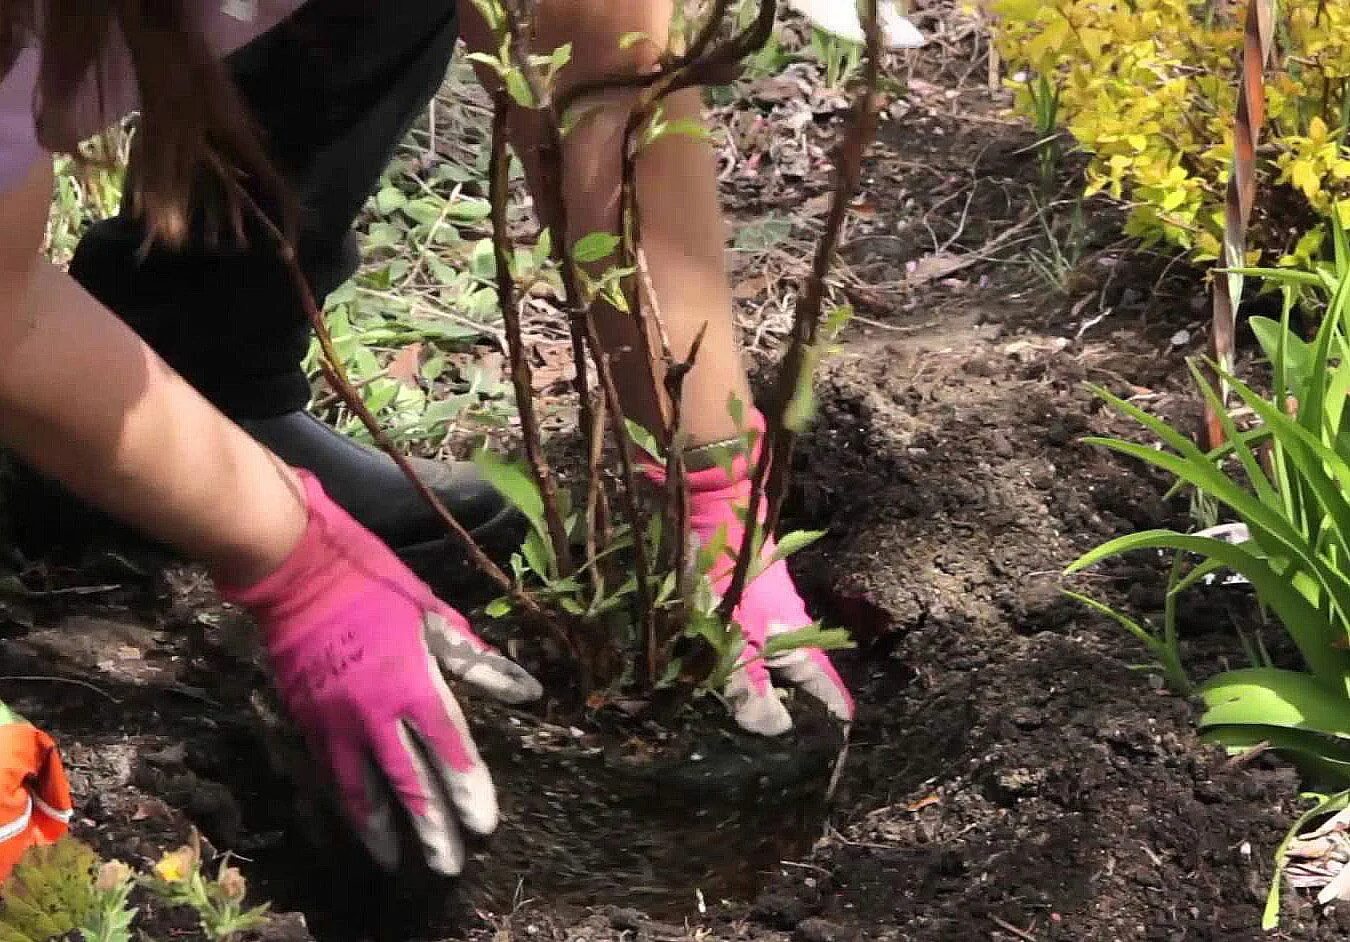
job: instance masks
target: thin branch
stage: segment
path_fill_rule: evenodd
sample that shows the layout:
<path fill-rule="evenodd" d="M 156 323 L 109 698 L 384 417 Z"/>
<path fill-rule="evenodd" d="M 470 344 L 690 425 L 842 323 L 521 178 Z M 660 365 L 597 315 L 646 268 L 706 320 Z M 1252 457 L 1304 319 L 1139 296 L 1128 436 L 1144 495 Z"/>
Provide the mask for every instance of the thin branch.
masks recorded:
<path fill-rule="evenodd" d="M 585 351 L 588 347 L 607 406 L 614 441 L 620 460 L 626 513 L 634 536 L 634 564 L 642 630 L 646 633 L 655 615 L 651 596 L 650 569 L 646 554 L 644 518 L 640 508 L 631 445 L 623 419 L 624 413 L 606 353 L 597 334 L 591 307 L 581 290 L 582 278 L 568 238 L 568 217 L 563 180 L 564 158 L 561 127 L 550 93 L 531 62 L 527 24 L 514 0 L 501 0 L 513 64 L 521 72 L 542 115 L 544 128 L 540 145 L 541 211 L 555 236 L 554 250 L 560 261 L 577 373 L 577 388 L 582 426 L 589 435 L 595 426 L 591 420 Z M 594 443 L 587 442 L 587 453 L 593 452 Z"/>
<path fill-rule="evenodd" d="M 604 397 L 597 397 L 597 401 L 591 411 L 592 428 L 586 431 L 588 444 L 587 459 L 587 486 L 585 544 L 586 562 L 590 564 L 590 575 L 593 589 L 598 598 L 603 592 L 605 584 L 602 567 L 594 563 L 598 556 L 600 544 L 609 545 L 608 516 L 601 466 L 603 457 L 603 444 L 604 428 L 607 417 Z"/>
<path fill-rule="evenodd" d="M 517 586 L 484 552 L 438 497 L 417 474 L 408 459 L 394 444 L 347 377 L 334 347 L 330 331 L 298 262 L 294 245 L 233 175 L 222 173 L 221 178 L 230 182 L 240 206 L 247 208 L 274 241 L 323 354 L 320 369 L 325 379 L 338 393 L 347 407 L 360 418 L 375 442 L 395 463 L 410 483 L 460 543 L 474 565 L 508 596 L 523 614 L 527 622 L 548 631 L 575 657 L 578 653 L 571 638 L 556 619 L 549 617 L 532 597 Z"/>
<path fill-rule="evenodd" d="M 540 220 L 552 235 L 552 254 L 559 264 L 575 374 L 573 384 L 578 400 L 578 417 L 588 453 L 593 450 L 590 386 L 586 338 L 589 309 L 584 300 L 582 281 L 568 236 L 568 218 L 563 179 L 564 155 L 561 128 L 550 90 L 540 78 L 530 59 L 528 17 L 516 6 L 516 0 L 500 0 L 511 54 L 529 89 L 540 114 L 542 127 L 538 146 L 539 190 L 537 204 Z M 588 481 L 588 492 L 593 485 Z"/>
<path fill-rule="evenodd" d="M 860 179 L 864 152 L 875 135 L 879 95 L 882 43 L 878 15 L 878 0 L 865 0 L 866 60 L 863 75 L 864 88 L 854 105 L 852 125 L 840 145 L 831 207 L 814 259 L 812 270 L 797 305 L 791 340 L 776 381 L 772 411 L 754 473 L 744 537 L 730 585 L 721 603 L 720 614 L 729 622 L 743 597 L 760 530 L 760 509 L 767 496 L 768 508 L 764 516 L 763 533 L 772 535 L 777 525 L 786 488 L 796 433 L 786 427 L 786 412 L 798 389 L 812 379 L 804 373 L 810 362 L 808 351 L 817 343 L 828 273 L 834 261 L 842 228 Z"/>
<path fill-rule="evenodd" d="M 508 170 L 506 135 L 509 100 L 505 94 L 497 94 L 492 123 L 489 169 L 489 184 L 497 290 L 506 333 L 511 372 L 522 429 L 525 453 L 543 502 L 546 526 L 561 576 L 567 576 L 574 572 L 568 535 L 561 511 L 556 480 L 543 452 L 543 438 L 533 400 L 533 374 L 527 358 L 515 293 L 515 282 L 511 269 L 513 249 L 507 228 Z"/>

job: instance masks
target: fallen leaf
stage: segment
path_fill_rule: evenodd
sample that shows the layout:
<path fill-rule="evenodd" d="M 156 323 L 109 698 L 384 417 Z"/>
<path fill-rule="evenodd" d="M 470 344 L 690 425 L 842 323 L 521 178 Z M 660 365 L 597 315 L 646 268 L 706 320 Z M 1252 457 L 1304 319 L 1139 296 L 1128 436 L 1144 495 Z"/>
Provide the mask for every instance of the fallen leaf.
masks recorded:
<path fill-rule="evenodd" d="M 732 287 L 732 297 L 738 300 L 750 300 L 769 290 L 770 284 L 770 278 L 766 273 L 739 280 Z"/>
<path fill-rule="evenodd" d="M 570 343 L 537 344 L 533 349 L 532 365 L 532 385 L 536 393 L 542 393 L 566 383 L 570 383 L 574 375 L 572 349 Z"/>
<path fill-rule="evenodd" d="M 924 808 L 941 803 L 940 797 L 934 793 L 905 806 L 906 811 L 912 813 L 918 812 Z"/>
<path fill-rule="evenodd" d="M 968 258 L 943 252 L 926 255 L 906 263 L 906 281 L 912 284 L 924 284 L 937 281 L 952 273 L 968 266 L 971 262 Z"/>
<path fill-rule="evenodd" d="M 808 216 L 823 216 L 828 212 L 833 202 L 833 194 L 825 193 L 808 199 L 801 207 L 803 213 Z"/>
<path fill-rule="evenodd" d="M 402 348 L 389 363 L 387 370 L 389 376 L 412 388 L 419 388 L 419 380 L 420 360 L 423 347 L 422 342 L 414 342 Z"/>

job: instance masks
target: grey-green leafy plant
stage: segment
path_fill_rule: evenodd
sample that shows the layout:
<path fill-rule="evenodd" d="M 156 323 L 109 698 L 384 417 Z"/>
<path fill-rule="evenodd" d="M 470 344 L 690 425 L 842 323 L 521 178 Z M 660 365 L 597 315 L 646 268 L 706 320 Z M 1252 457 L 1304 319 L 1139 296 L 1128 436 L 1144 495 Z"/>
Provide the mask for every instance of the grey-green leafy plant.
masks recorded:
<path fill-rule="evenodd" d="M 826 87 L 831 90 L 839 90 L 848 86 L 858 74 L 861 67 L 863 51 L 859 44 L 840 37 L 817 28 L 813 28 L 811 34 L 811 48 L 815 57 L 824 69 Z"/>

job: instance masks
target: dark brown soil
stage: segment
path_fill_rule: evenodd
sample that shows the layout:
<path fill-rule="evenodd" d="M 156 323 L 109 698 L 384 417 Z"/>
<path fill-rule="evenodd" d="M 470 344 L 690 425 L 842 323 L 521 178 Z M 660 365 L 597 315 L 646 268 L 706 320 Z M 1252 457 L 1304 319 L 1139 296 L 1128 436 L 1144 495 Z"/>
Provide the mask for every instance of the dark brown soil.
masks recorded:
<path fill-rule="evenodd" d="M 1028 134 L 1000 117 L 993 101 L 937 51 L 918 61 L 907 95 L 896 101 L 849 236 L 843 285 L 863 316 L 821 381 L 821 419 L 798 453 L 791 523 L 831 531 L 793 565 L 820 614 L 856 630 L 860 648 L 838 659 L 861 703 L 831 802 L 824 796 L 841 749 L 838 730 L 808 714 L 799 733 L 780 743 L 746 743 L 712 708 L 683 734 L 637 726 L 607 714 L 513 713 L 473 703 L 477 733 L 500 784 L 506 823 L 459 885 L 377 875 L 278 761 L 254 692 L 262 682 L 246 625 L 216 604 L 198 575 L 109 559 L 101 570 L 38 570 L 29 584 L 51 592 L 0 606 L 0 696 L 60 739 L 79 801 L 78 831 L 106 853 L 145 865 L 198 825 L 216 848 L 241 855 L 256 891 L 290 913 L 270 938 L 506 939 L 999 940 L 1256 940 L 1274 847 L 1296 812 L 1296 781 L 1288 769 L 1262 759 L 1237 770 L 1193 735 L 1194 710 L 1134 665 L 1143 654 L 1119 629 L 1062 597 L 1062 568 L 1084 550 L 1120 532 L 1161 525 L 1188 526 L 1184 503 L 1164 503 L 1165 482 L 1079 442 L 1088 433 L 1132 431 L 1097 405 L 1085 385 L 1096 382 L 1183 421 L 1194 412 L 1181 363 L 1202 344 L 1203 289 L 1191 274 L 1114 246 L 1110 213 L 1091 207 L 1074 263 L 1056 285 L 1035 274 L 1028 252 L 1050 249 L 1035 214 L 1036 166 Z M 738 228 L 785 210 L 821 188 L 796 176 L 821 154 L 782 147 L 754 174 L 727 178 Z M 1239 653 L 1230 625 L 1252 607 L 1238 589 L 1198 591 L 1182 614 L 1189 663 L 1200 676 Z M 1149 609 L 1159 597 L 1162 561 L 1148 558 L 1108 566 L 1084 580 L 1092 594 Z M 1321 913 L 1288 895 L 1280 938 L 1341 938 L 1350 910 Z M 737 277 L 761 279 L 740 295 L 752 324 L 776 289 L 771 258 L 746 255 Z M 1073 235 L 1072 202 L 1048 212 L 1050 231 Z M 156 915 L 159 936 L 191 937 L 178 915 Z M 772 118 L 784 104 L 762 88 L 755 106 Z M 814 118 L 825 141 L 833 120 L 828 100 Z M 651 751 L 683 758 L 664 767 L 643 759 Z"/>

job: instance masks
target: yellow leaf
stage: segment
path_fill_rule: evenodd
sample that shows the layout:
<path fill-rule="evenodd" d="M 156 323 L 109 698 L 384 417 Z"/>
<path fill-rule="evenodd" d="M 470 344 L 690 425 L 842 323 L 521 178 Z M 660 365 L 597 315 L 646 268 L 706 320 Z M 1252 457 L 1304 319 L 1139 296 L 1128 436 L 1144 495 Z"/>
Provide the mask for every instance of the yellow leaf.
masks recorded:
<path fill-rule="evenodd" d="M 1321 188 L 1321 182 L 1315 168 L 1311 162 L 1306 160 L 1296 160 L 1289 166 L 1289 177 L 1294 186 L 1299 189 L 1310 199 L 1316 198 Z"/>
<path fill-rule="evenodd" d="M 1309 123 L 1308 139 L 1316 146 L 1320 146 L 1326 142 L 1329 132 L 1328 128 L 1324 120 L 1319 116 L 1314 116 Z"/>

